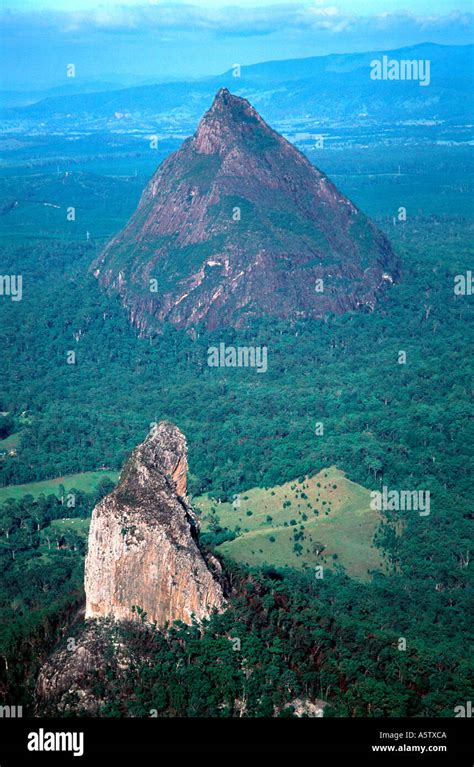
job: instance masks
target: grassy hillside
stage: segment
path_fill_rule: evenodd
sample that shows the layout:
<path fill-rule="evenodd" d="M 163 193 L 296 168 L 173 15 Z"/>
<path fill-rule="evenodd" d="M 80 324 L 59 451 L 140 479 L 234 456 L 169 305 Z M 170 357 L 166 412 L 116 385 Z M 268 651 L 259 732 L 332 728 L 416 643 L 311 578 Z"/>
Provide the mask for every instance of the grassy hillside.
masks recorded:
<path fill-rule="evenodd" d="M 54 533 L 58 533 L 64 535 L 69 532 L 73 532 L 74 533 L 85 541 L 87 540 L 90 523 L 90 517 L 86 518 L 68 518 L 52 520 L 50 524 L 46 529 Z"/>
<path fill-rule="evenodd" d="M 385 569 L 382 552 L 371 543 L 380 520 L 378 513 L 370 509 L 370 495 L 367 489 L 347 479 L 342 471 L 331 467 L 310 478 L 300 479 L 270 488 L 253 488 L 235 497 L 234 503 L 219 502 L 204 496 L 193 499 L 192 505 L 201 518 L 201 531 L 205 541 L 214 532 L 212 542 L 218 553 L 236 561 L 252 566 L 269 564 L 278 567 L 311 568 L 317 565 L 332 568 L 338 563 L 354 578 L 368 581 L 371 571 Z M 58 495 L 61 484 L 67 491 L 73 488 L 87 492 L 95 489 L 102 478 L 107 477 L 115 482 L 118 473 L 104 470 L 71 475 L 44 481 L 0 488 L 0 503 L 8 498 L 19 499 L 28 494 L 35 498 L 42 494 Z M 87 537 L 90 518 L 53 519 L 45 530 L 53 534 L 74 533 L 85 541 Z M 218 540 L 232 537 L 230 533 L 235 535 L 234 540 Z M 45 540 L 42 549 L 47 553 Z"/>
<path fill-rule="evenodd" d="M 196 498 L 192 505 L 201 516 L 202 532 L 218 532 L 220 527 L 236 533 L 235 540 L 227 540 L 217 546 L 218 552 L 232 559 L 253 566 L 264 564 L 302 568 L 320 565 L 332 568 L 339 562 L 352 577 L 367 581 L 371 570 L 384 570 L 384 564 L 380 550 L 373 546 L 373 537 L 380 519 L 378 513 L 370 509 L 370 495 L 367 489 L 349 480 L 334 466 L 309 479 L 297 480 L 270 489 L 254 488 L 236 497 L 234 503 L 220 503 L 205 497 Z"/>
<path fill-rule="evenodd" d="M 53 494 L 57 496 L 60 494 L 59 488 L 61 484 L 67 492 L 72 489 L 80 490 L 84 492 L 90 492 L 96 489 L 100 481 L 107 478 L 114 482 L 117 480 L 118 473 L 110 470 L 100 470 L 98 471 L 89 471 L 41 481 L 3 487 L 0 488 L 0 504 L 11 498 L 17 500 L 21 499 L 24 495 L 32 495 L 35 499 L 42 494 L 46 495 Z"/>
<path fill-rule="evenodd" d="M 0 440 L 0 455 L 11 450 L 15 450 L 18 446 L 21 438 L 21 433 L 17 432 L 18 433 L 11 434 L 4 439 Z"/>

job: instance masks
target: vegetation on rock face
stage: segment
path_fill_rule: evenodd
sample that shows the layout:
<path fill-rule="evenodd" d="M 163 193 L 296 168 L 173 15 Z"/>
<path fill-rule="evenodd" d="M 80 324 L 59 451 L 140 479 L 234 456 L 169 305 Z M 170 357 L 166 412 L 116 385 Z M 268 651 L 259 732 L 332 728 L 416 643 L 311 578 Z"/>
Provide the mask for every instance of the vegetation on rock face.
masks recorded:
<path fill-rule="evenodd" d="M 361 305 L 373 306 L 384 283 L 383 273 L 387 272 L 392 282 L 399 277 L 399 261 L 384 234 L 335 187 L 328 177 L 314 167 L 300 151 L 268 126 L 246 100 L 220 89 L 193 136 L 159 166 L 147 185 L 129 222 L 108 244 L 91 266 L 102 287 L 119 296 L 132 322 L 144 336 L 161 331 L 165 320 L 181 328 L 194 328 L 198 322 L 210 328 L 239 327 L 258 316 L 291 319 L 323 317 L 329 312 L 341 313 Z M 315 290 L 316 281 L 325 278 L 328 283 L 326 291 Z M 150 280 L 155 280 L 156 288 L 150 291 Z"/>

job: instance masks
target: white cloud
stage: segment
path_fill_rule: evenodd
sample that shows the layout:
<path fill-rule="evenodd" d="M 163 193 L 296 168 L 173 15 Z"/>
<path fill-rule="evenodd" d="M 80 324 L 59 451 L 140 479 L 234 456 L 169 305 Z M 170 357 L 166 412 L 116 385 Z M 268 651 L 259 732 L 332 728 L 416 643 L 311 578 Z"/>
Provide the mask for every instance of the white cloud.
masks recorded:
<path fill-rule="evenodd" d="M 203 30 L 235 36 L 247 36 L 267 34 L 283 29 L 304 31 L 313 29 L 326 30 L 334 34 L 341 34 L 350 29 L 360 29 L 361 33 L 372 30 L 396 28 L 405 25 L 421 30 L 438 29 L 448 26 L 468 27 L 472 24 L 473 14 L 456 12 L 418 16 L 408 11 L 386 12 L 362 16 L 352 12 L 342 11 L 339 6 L 319 1 L 310 4 L 303 2 L 280 3 L 273 5 L 240 7 L 231 5 L 208 6 L 165 2 L 131 5 L 96 6 L 94 9 L 68 12 L 60 11 L 22 13 L 7 11 L 0 15 L 0 25 L 13 34 L 29 30 L 49 29 L 65 35 L 80 32 L 90 33 L 99 32 L 142 34 L 178 30 Z"/>
<path fill-rule="evenodd" d="M 311 7 L 308 8 L 308 12 L 312 15 L 319 16 L 336 16 L 340 15 L 340 10 L 335 6 L 324 6 L 318 3 L 317 6 Z"/>

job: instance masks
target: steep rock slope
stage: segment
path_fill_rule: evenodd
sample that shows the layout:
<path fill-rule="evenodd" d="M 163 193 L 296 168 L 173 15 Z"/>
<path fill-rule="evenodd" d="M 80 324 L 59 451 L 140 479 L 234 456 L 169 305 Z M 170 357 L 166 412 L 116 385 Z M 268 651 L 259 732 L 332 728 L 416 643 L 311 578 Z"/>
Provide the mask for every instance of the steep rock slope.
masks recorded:
<path fill-rule="evenodd" d="M 107 246 L 91 267 L 102 286 L 110 292 L 118 292 L 131 320 L 142 335 L 159 330 L 164 320 L 188 329 L 202 322 L 209 329 L 226 325 L 241 326 L 254 316 L 270 315 L 282 318 L 321 317 L 329 311 L 340 313 L 363 305 L 373 308 L 379 287 L 398 278 L 398 261 L 386 238 L 304 155 L 265 123 L 249 102 L 221 88 L 200 123 L 195 134 L 161 164 L 149 182 L 129 223 Z"/>
<path fill-rule="evenodd" d="M 190 623 L 193 616 L 198 620 L 208 617 L 214 609 L 221 610 L 225 604 L 221 586 L 206 562 L 197 544 L 197 522 L 185 499 L 186 489 L 187 451 L 185 438 L 178 428 L 164 421 L 153 428 L 144 442 L 136 448 L 123 469 L 118 487 L 97 505 L 92 516 L 85 569 L 86 618 L 102 618 L 131 619 L 138 614 L 146 613 L 147 620 L 161 626 L 176 620 Z"/>

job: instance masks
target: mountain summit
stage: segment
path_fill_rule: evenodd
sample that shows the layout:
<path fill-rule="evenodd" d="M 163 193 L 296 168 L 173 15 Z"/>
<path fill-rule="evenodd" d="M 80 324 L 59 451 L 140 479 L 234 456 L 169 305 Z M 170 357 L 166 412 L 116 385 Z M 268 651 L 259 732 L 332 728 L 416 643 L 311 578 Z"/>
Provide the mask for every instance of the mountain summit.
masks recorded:
<path fill-rule="evenodd" d="M 244 99 L 231 94 L 225 87 L 217 92 L 212 105 L 200 122 L 194 138 L 194 145 L 197 152 L 205 154 L 217 154 L 225 157 L 231 147 L 240 141 L 245 141 L 245 137 L 256 131 L 271 134 L 275 134 L 266 124 L 255 109 Z"/>
<path fill-rule="evenodd" d="M 392 282 L 398 277 L 398 262 L 385 236 L 296 148 L 268 126 L 248 101 L 220 88 L 194 134 L 160 165 L 143 192 L 138 207 L 125 228 L 110 241 L 92 268 L 102 287 L 118 292 L 132 322 L 143 335 L 158 330 L 165 320 L 185 329 L 203 323 L 210 329 L 225 325 L 241 326 L 254 316 L 270 315 L 282 318 L 320 317 L 330 311 L 340 313 L 364 305 L 374 308 L 378 289 L 386 282 Z"/>

